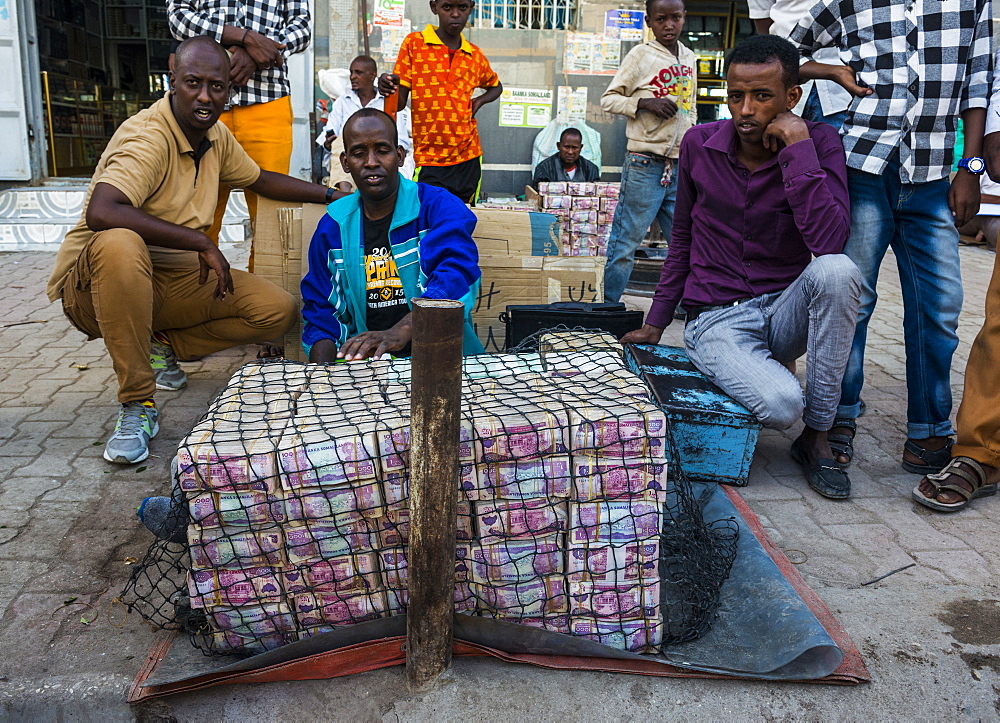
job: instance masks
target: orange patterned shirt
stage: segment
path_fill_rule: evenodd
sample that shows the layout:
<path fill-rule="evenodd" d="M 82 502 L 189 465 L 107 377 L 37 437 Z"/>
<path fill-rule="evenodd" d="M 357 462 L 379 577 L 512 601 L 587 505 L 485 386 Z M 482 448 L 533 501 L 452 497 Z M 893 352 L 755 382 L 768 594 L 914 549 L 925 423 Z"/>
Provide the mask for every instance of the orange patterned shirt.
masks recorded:
<path fill-rule="evenodd" d="M 427 25 L 424 31 L 410 33 L 402 43 L 394 70 L 400 76 L 400 84 L 410 90 L 410 97 L 414 158 L 416 166 L 451 166 L 479 157 L 482 152 L 476 121 L 470 112 L 473 89 L 495 87 L 500 81 L 482 51 L 462 37 L 460 48 L 452 54 L 439 38 L 433 26 Z"/>

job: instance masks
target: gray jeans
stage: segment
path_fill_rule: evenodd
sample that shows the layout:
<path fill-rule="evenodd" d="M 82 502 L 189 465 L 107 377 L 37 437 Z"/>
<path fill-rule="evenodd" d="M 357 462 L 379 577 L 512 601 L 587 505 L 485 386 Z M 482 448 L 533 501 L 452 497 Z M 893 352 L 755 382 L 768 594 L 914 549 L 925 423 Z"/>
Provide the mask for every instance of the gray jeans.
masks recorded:
<path fill-rule="evenodd" d="M 846 255 L 826 255 L 814 259 L 794 282 L 782 292 L 766 294 L 737 305 L 703 313 L 685 326 L 684 339 L 689 358 L 710 380 L 750 410 L 765 427 L 786 429 L 801 417 L 806 425 L 820 431 L 830 430 L 836 415 L 841 383 L 851 349 L 860 298 L 861 283 L 859 270 Z M 798 359 L 804 352 L 806 356 L 806 388 L 804 398 L 799 380 L 782 365 Z"/>

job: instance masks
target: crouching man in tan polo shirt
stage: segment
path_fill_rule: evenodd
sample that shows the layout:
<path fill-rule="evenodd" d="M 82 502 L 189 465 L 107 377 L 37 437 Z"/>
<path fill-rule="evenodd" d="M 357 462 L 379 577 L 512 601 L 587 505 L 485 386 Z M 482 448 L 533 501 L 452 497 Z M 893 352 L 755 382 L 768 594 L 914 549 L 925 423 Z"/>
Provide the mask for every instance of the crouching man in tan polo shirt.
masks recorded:
<path fill-rule="evenodd" d="M 194 37 L 178 46 L 168 96 L 124 122 L 115 133 L 97 166 L 85 200 L 82 218 L 61 245 L 47 291 L 50 300 L 61 299 L 65 313 L 75 327 L 91 338 L 104 338 L 118 381 L 119 419 L 103 453 L 107 461 L 129 465 L 148 457 L 148 442 L 158 431 L 158 414 L 153 398 L 155 389 L 178 390 L 187 382 L 176 360 L 195 359 L 236 345 L 266 342 L 283 334 L 293 324 L 297 310 L 292 296 L 264 279 L 230 268 L 225 257 L 206 233 L 212 225 L 220 182 L 278 200 L 324 203 L 342 194 L 277 173 L 261 171 L 218 119 L 230 96 L 229 56 L 211 37 Z"/>

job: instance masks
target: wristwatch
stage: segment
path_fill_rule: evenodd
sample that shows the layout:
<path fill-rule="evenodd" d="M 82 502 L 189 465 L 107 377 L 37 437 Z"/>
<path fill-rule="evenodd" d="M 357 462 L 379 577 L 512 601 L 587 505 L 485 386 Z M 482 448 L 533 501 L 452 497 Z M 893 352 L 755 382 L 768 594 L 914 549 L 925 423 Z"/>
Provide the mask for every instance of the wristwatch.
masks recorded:
<path fill-rule="evenodd" d="M 325 199 L 327 204 L 331 204 L 335 190 L 333 187 L 328 187 Z M 982 162 L 982 159 L 973 159 L 978 160 Z M 985 168 L 985 164 L 983 164 L 983 168 Z M 980 174 L 983 171 L 979 171 Z"/>
<path fill-rule="evenodd" d="M 970 173 L 976 175 L 980 175 L 984 173 L 986 169 L 986 164 L 984 159 L 980 157 L 970 157 L 961 159 L 958 163 L 958 167 L 966 169 Z"/>

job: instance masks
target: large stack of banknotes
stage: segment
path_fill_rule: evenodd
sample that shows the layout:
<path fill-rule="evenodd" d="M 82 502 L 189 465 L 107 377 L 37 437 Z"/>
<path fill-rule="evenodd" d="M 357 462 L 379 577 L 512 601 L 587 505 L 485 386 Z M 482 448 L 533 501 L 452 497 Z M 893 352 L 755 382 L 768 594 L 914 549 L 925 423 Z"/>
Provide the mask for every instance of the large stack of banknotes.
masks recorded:
<path fill-rule="evenodd" d="M 258 652 L 347 625 L 403 613 L 407 607 L 408 473 L 410 458 L 421 450 L 410 449 L 410 369 L 408 359 L 322 366 L 287 363 L 254 363 L 241 368 L 178 449 L 177 479 L 190 513 L 188 594 L 215 650 Z M 544 336 L 537 352 L 467 357 L 464 364 L 454 601 L 458 611 L 590 638 L 621 649 L 654 653 L 662 642 L 660 543 L 668 486 L 664 456 L 666 421 L 639 378 L 624 367 L 621 347 L 610 337 L 567 333 Z"/>

